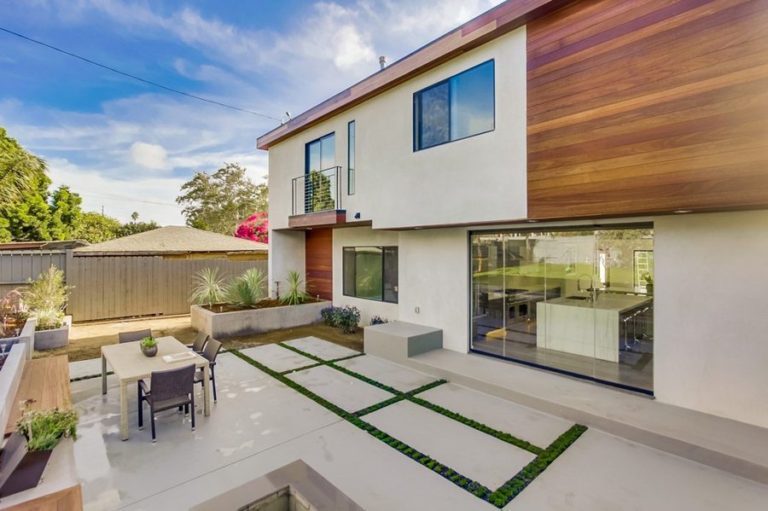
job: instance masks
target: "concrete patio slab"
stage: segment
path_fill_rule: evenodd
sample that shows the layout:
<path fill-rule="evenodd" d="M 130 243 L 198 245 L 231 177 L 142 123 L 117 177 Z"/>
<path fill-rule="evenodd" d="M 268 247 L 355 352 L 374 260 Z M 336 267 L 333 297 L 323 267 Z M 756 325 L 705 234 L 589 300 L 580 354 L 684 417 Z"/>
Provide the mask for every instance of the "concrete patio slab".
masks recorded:
<path fill-rule="evenodd" d="M 521 439 L 528 441 L 544 449 L 559 436 L 572 426 L 572 422 L 519 405 L 510 401 L 476 391 L 456 384 L 448 383 L 420 394 L 419 397 L 437 405 L 478 421 L 501 431 L 508 432 Z"/>
<path fill-rule="evenodd" d="M 119 433 L 119 394 L 116 382 L 111 382 L 106 396 L 102 398 L 100 378 L 72 382 L 73 400 L 80 415 L 77 441 L 74 447 L 78 475 L 83 484 L 84 501 L 88 510 L 114 509 L 149 496 L 189 480 L 340 420 L 337 416 L 232 355 L 222 353 L 217 362 L 218 403 L 213 405 L 210 417 L 204 417 L 199 406 L 196 431 L 191 432 L 189 418 L 172 410 L 159 414 L 157 422 L 158 441 L 153 445 L 148 425 L 142 432 L 138 430 L 135 385 L 129 391 L 129 410 L 130 440 L 122 442 Z M 199 385 L 196 392 L 202 397 Z M 169 509 L 181 509 L 172 505 Z"/>
<path fill-rule="evenodd" d="M 289 341 L 283 343 L 313 355 L 324 360 L 332 360 L 359 354 L 360 352 L 332 343 L 316 337 L 307 337 Z"/>
<path fill-rule="evenodd" d="M 92 376 L 101 376 L 101 358 L 96 358 L 81 361 L 71 362 L 69 364 L 70 379 L 75 379 Z"/>
<path fill-rule="evenodd" d="M 425 385 L 436 380 L 433 376 L 393 363 L 375 356 L 367 355 L 338 362 L 337 365 L 341 366 L 361 374 L 403 392 L 409 391 Z"/>
<path fill-rule="evenodd" d="M 276 371 L 281 372 L 307 366 L 316 363 L 316 361 L 284 348 L 275 344 L 269 344 L 240 350 L 241 353 L 259 362 Z"/>
<path fill-rule="evenodd" d="M 512 477 L 536 456 L 530 453 L 440 415 L 425 408 L 406 401 L 402 401 L 365 416 L 364 420 L 444 464 L 494 490 Z"/>
<path fill-rule="evenodd" d="M 605 511 L 623 509 L 638 511 L 687 510 L 708 511 L 738 510 L 743 511 L 765 510 L 768 500 L 768 488 L 764 485 L 731 474 L 598 431 L 590 429 L 525 490 L 503 509 L 513 511 L 538 509 L 552 511 Z"/>
<path fill-rule="evenodd" d="M 390 398 L 394 395 L 327 366 L 321 366 L 294 373 L 290 373 L 286 376 L 318 395 L 349 412 L 354 412 Z"/>

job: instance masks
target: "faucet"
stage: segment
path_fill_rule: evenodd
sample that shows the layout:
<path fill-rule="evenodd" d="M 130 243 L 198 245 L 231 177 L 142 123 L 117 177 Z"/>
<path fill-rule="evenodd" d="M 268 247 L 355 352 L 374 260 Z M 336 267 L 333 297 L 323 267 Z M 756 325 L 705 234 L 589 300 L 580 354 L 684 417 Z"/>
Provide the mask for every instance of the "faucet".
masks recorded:
<path fill-rule="evenodd" d="M 577 288 L 578 292 L 586 292 L 587 294 L 586 300 L 590 302 L 594 300 L 593 293 L 597 293 L 599 290 L 594 287 L 594 276 L 587 274 L 580 274 L 577 280 Z M 588 287 L 584 288 L 582 286 L 582 278 L 586 277 L 589 281 L 588 282 Z"/>

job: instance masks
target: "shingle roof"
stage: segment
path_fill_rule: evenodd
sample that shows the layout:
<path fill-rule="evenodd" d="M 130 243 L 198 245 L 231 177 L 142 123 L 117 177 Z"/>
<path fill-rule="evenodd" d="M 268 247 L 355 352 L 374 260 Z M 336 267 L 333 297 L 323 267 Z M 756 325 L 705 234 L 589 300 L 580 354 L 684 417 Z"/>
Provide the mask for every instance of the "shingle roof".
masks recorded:
<path fill-rule="evenodd" d="M 267 252 L 268 248 L 267 244 L 215 233 L 185 226 L 169 226 L 75 249 L 75 254 L 171 254 L 224 252 Z"/>

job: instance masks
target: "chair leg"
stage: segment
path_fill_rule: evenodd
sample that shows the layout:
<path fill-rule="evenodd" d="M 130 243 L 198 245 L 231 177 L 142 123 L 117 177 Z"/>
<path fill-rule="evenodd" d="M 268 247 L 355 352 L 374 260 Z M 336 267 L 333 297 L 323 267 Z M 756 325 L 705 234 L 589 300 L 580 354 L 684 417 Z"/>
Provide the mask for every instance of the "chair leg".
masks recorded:
<path fill-rule="evenodd" d="M 195 419 L 196 415 L 195 411 L 194 398 L 195 392 L 194 394 L 194 389 L 193 387 L 193 391 L 191 394 L 191 423 L 192 431 L 195 431 L 196 426 Z"/>
<path fill-rule="evenodd" d="M 138 424 L 139 430 L 143 430 L 143 402 L 141 388 L 139 385 L 138 390 Z"/>
<path fill-rule="evenodd" d="M 155 443 L 156 441 L 156 435 L 155 418 L 155 414 L 153 406 L 150 405 L 151 420 L 151 424 L 152 442 Z"/>
<path fill-rule="evenodd" d="M 214 367 L 210 367 L 211 383 L 212 381 L 213 393 L 214 403 L 218 402 L 217 401 L 216 384 Z"/>

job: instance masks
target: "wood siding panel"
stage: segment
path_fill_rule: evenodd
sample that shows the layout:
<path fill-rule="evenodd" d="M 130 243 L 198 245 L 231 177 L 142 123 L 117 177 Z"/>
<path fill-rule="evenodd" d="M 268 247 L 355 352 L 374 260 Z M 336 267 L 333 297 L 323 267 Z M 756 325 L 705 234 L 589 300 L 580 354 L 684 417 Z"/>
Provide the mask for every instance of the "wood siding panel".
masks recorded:
<path fill-rule="evenodd" d="M 313 229 L 306 232 L 305 245 L 306 292 L 312 296 L 319 296 L 323 299 L 333 300 L 333 282 L 332 229 Z"/>
<path fill-rule="evenodd" d="M 768 207 L 768 31 L 768 0 L 698 0 L 656 1 L 589 0 L 577 2 L 528 24 L 528 217 L 540 219 L 617 216 L 664 213 L 678 209 L 717 210 Z"/>

